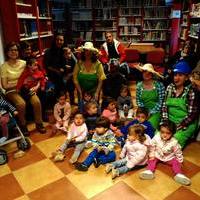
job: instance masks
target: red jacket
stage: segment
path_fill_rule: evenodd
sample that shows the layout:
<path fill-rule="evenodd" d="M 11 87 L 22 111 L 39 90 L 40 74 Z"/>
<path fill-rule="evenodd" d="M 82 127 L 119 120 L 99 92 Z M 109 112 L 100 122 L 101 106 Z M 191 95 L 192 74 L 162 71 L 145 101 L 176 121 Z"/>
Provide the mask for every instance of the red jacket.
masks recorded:
<path fill-rule="evenodd" d="M 37 71 L 33 73 L 35 74 L 30 74 L 30 72 L 28 68 L 25 68 L 25 69 L 21 75 L 18 80 L 17 86 L 17 90 L 19 90 L 24 86 L 29 89 L 30 89 L 38 84 L 39 81 L 40 83 L 40 88 L 44 88 L 46 83 L 46 79 L 43 72 L 39 70 L 37 70 Z"/>
<path fill-rule="evenodd" d="M 115 39 L 114 40 L 114 45 L 116 50 L 120 57 L 119 62 L 122 63 L 124 62 L 126 58 L 125 49 L 122 43 L 121 43 Z M 102 46 L 101 50 L 100 48 L 100 53 L 99 60 L 104 64 L 108 63 L 110 59 L 108 53 L 107 43 L 105 42 Z"/>

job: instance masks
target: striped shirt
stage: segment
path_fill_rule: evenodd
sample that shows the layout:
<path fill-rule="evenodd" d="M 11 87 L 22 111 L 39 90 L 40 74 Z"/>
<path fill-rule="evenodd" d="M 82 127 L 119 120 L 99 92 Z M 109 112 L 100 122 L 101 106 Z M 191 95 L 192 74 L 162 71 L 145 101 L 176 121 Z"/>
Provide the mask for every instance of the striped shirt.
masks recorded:
<path fill-rule="evenodd" d="M 14 107 L 9 103 L 5 100 L 4 99 L 4 98 L 0 96 L 0 113 L 1 115 L 5 114 L 9 112 L 14 113 L 12 112 L 16 111 L 16 108 Z"/>

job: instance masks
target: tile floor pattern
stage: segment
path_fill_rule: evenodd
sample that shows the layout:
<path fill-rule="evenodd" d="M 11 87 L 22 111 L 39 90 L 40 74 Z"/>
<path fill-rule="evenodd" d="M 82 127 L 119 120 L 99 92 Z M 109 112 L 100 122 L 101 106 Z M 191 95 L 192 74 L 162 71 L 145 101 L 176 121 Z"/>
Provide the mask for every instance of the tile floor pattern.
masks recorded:
<path fill-rule="evenodd" d="M 74 169 L 73 165 L 69 164 L 68 160 L 72 154 L 72 149 L 67 150 L 66 155 L 66 159 L 64 162 L 56 163 L 49 159 L 50 153 L 56 149 L 64 140 L 65 136 L 61 134 L 58 134 L 54 136 L 51 135 L 51 126 L 47 125 L 48 130 L 47 134 L 42 135 L 32 130 L 30 138 L 32 145 L 31 149 L 26 152 L 25 156 L 17 159 L 13 159 L 13 154 L 17 149 L 16 144 L 11 144 L 5 147 L 9 155 L 9 160 L 8 164 L 0 166 L 0 199 L 3 200 L 56 200 L 54 199 L 61 200 L 84 200 L 88 199 L 95 200 L 130 200 L 184 200 L 188 199 L 193 200 L 200 200 L 200 142 L 191 142 L 184 150 L 184 154 L 185 158 L 183 166 L 184 173 L 192 179 L 192 186 L 182 186 L 178 184 L 173 180 L 173 176 L 170 167 L 159 164 L 156 173 L 155 172 L 156 178 L 153 180 L 140 180 L 138 175 L 143 169 L 138 169 L 113 180 L 111 180 L 110 174 L 104 174 L 105 167 L 101 166 L 97 169 L 92 166 L 90 167 L 88 172 L 80 172 Z M 81 156 L 80 161 L 86 157 L 89 151 L 88 149 Z M 32 125 L 29 129 L 33 129 Z"/>

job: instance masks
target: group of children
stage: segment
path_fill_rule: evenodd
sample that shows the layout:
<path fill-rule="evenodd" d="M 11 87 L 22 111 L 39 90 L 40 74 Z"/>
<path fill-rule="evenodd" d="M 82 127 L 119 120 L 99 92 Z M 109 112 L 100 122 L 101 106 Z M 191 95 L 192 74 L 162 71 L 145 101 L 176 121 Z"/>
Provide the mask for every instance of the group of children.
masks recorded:
<path fill-rule="evenodd" d="M 57 129 L 61 129 L 66 132 L 67 136 L 65 141 L 56 151 L 52 153 L 51 157 L 55 162 L 64 160 L 65 156 L 65 150 L 69 147 L 75 147 L 74 152 L 69 162 L 73 164 L 78 171 L 87 171 L 92 163 L 96 168 L 103 164 L 106 164 L 105 169 L 106 173 L 112 172 L 112 180 L 120 175 L 139 167 L 144 167 L 146 164 L 148 169 L 139 174 L 141 179 L 153 179 L 157 162 L 160 161 L 171 165 L 175 175 L 174 177 L 175 181 L 184 185 L 188 185 L 191 183 L 189 178 L 184 175 L 181 170 L 181 164 L 183 161 L 183 157 L 181 148 L 177 140 L 172 136 L 175 132 L 175 125 L 171 122 L 162 124 L 160 127 L 160 131 L 154 137 L 154 130 L 151 124 L 147 121 L 148 117 L 148 112 L 143 108 L 138 108 L 134 120 L 132 115 L 128 123 L 118 123 L 118 119 L 119 119 L 116 106 L 118 104 L 113 99 L 108 99 L 107 104 L 101 113 L 97 103 L 89 97 L 84 103 L 84 112 L 75 112 L 72 122 L 69 122 L 70 119 L 69 114 L 71 111 L 68 103 L 66 103 L 66 98 L 65 94 L 62 94 L 54 108 L 54 114 L 56 115 L 60 113 L 57 121 L 54 127 L 53 131 Z M 78 158 L 85 148 L 91 148 L 91 151 L 87 157 L 82 163 L 78 162 Z M 118 160 L 116 160 L 115 146 L 119 145 L 122 149 Z M 57 107 L 61 107 L 60 111 L 57 111 Z M 65 107 L 69 107 L 68 112 L 67 113 Z"/>

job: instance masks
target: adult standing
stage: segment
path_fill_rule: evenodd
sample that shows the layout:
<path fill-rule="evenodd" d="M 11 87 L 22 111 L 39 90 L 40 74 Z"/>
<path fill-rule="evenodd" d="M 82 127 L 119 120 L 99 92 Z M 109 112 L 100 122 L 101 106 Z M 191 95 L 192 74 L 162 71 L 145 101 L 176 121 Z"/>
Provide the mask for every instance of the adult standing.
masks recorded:
<path fill-rule="evenodd" d="M 176 132 L 174 136 L 178 141 L 182 148 L 186 145 L 187 140 L 192 137 L 195 132 L 197 125 L 198 111 L 197 100 L 194 89 L 193 89 L 191 84 L 192 83 L 188 82 L 189 76 L 190 72 L 191 74 L 191 69 L 187 62 L 182 61 L 182 62 L 177 63 L 173 71 L 174 72 L 173 81 L 167 88 L 165 93 L 165 97 L 162 108 L 162 123 L 169 120 L 169 121 L 173 121 L 176 125 Z"/>
<path fill-rule="evenodd" d="M 160 114 L 165 92 L 165 90 L 164 86 L 160 81 L 154 80 L 154 76 L 162 77 L 159 73 L 155 71 L 152 65 L 153 64 L 145 64 L 145 65 L 141 67 L 143 79 L 143 81 L 139 82 L 138 83 L 136 87 L 136 102 L 138 107 L 142 107 L 147 109 L 149 113 L 149 118 L 148 120 L 152 125 L 154 129 L 157 129 L 159 125 L 160 121 Z"/>
<path fill-rule="evenodd" d="M 121 43 L 113 37 L 113 36 L 112 32 L 105 32 L 105 37 L 106 41 L 103 44 L 100 50 L 100 54 L 99 59 L 102 63 L 104 66 L 104 67 L 106 74 L 109 70 L 108 67 L 110 59 L 118 59 L 120 64 L 120 72 L 121 72 L 126 75 L 130 72 L 128 65 L 125 61 L 126 57 L 125 50 L 125 48 L 122 43 Z"/>
<path fill-rule="evenodd" d="M 102 64 L 98 61 L 97 57 L 99 52 L 98 49 L 94 48 L 93 43 L 91 42 L 85 42 L 84 46 L 83 46 L 79 48 L 82 52 L 81 54 L 81 58 L 77 63 L 75 66 L 73 74 L 74 83 L 79 95 L 79 100 L 82 100 L 84 90 L 92 94 L 94 94 L 95 99 L 98 100 L 102 86 L 102 81 L 106 78 L 104 72 Z"/>
<path fill-rule="evenodd" d="M 26 109 L 26 103 L 25 101 L 17 91 L 16 88 L 18 80 L 24 70 L 26 66 L 26 62 L 22 60 L 18 59 L 19 55 L 19 47 L 17 43 L 13 42 L 11 42 L 6 46 L 5 53 L 7 59 L 6 59 L 5 63 L 3 63 L 0 69 L 1 69 L 1 79 L 2 87 L 5 89 L 6 93 L 6 98 L 12 103 L 13 103 L 19 112 L 18 116 L 20 124 L 25 135 L 28 135 L 28 131 L 27 131 L 25 115 Z M 41 105 L 40 101 L 37 95 L 33 95 L 29 100 L 32 106 L 33 106 L 35 122 L 36 122 L 36 127 L 41 133 L 45 133 L 45 129 L 43 126 L 42 122 Z"/>
<path fill-rule="evenodd" d="M 58 34 L 56 35 L 51 47 L 50 48 L 46 50 L 44 57 L 44 65 L 46 69 L 48 77 L 52 82 L 55 86 L 55 93 L 56 97 L 57 97 L 60 91 L 64 91 L 64 85 L 63 81 L 64 71 L 63 65 L 62 67 L 64 57 L 63 56 L 64 52 L 63 51 L 64 39 L 64 35 L 60 34 Z"/>

